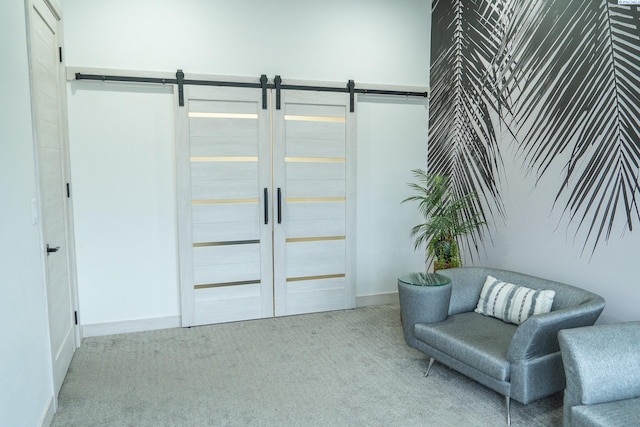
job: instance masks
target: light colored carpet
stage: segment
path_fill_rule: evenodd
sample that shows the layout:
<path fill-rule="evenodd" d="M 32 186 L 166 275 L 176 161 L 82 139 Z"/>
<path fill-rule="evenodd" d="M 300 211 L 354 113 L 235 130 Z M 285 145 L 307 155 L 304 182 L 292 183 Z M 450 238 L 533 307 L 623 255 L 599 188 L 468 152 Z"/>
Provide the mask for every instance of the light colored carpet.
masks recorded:
<path fill-rule="evenodd" d="M 427 378 L 422 377 L 427 365 L 426 356 L 404 344 L 397 305 L 384 305 L 350 310 L 180 329 L 172 329 L 85 339 L 75 355 L 59 396 L 59 407 L 52 426 L 448 426 L 505 426 L 504 397 L 437 363 Z M 562 397 L 560 393 L 525 406 L 513 401 L 511 411 L 513 426 L 560 426 L 562 416 Z"/>

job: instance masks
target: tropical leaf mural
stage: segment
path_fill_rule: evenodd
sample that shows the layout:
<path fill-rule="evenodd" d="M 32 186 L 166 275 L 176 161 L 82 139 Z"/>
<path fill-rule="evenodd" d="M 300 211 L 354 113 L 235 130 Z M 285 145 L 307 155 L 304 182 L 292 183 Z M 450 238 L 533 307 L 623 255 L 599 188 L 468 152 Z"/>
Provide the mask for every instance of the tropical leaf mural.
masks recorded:
<path fill-rule="evenodd" d="M 432 39 L 431 91 L 429 120 L 430 140 L 428 155 L 428 164 L 430 173 L 449 176 L 455 194 L 460 197 L 473 192 L 483 195 L 485 203 L 475 202 L 466 216 L 466 220 L 478 216 L 485 222 L 487 217 L 504 214 L 498 186 L 501 157 L 491 112 L 498 110 L 494 83 L 490 85 L 490 64 L 500 45 L 499 37 L 487 37 L 498 24 L 499 14 L 487 11 L 487 2 L 468 2 L 458 0 L 453 2 L 434 1 L 434 19 Z M 482 237 L 482 232 L 466 236 L 466 241 L 458 243 L 468 249 L 477 249 Z"/>
<path fill-rule="evenodd" d="M 638 204 L 640 163 L 640 12 L 638 6 L 619 6 L 615 1 L 543 0 L 484 1 L 462 0 L 447 2 L 435 0 L 433 4 L 433 25 L 431 82 L 429 167 L 440 173 L 451 174 L 459 184 L 459 191 L 476 191 L 484 200 L 483 205 L 499 207 L 487 212 L 505 215 L 500 200 L 499 174 L 502 160 L 500 145 L 515 144 L 526 169 L 540 178 L 560 159 L 564 159 L 564 175 L 551 204 L 564 203 L 563 212 L 578 224 L 576 233 L 584 229 L 584 246 L 594 251 L 599 243 L 610 238 L 615 223 L 622 220 L 629 231 L 640 219 Z M 458 29 L 447 39 L 450 28 Z"/>

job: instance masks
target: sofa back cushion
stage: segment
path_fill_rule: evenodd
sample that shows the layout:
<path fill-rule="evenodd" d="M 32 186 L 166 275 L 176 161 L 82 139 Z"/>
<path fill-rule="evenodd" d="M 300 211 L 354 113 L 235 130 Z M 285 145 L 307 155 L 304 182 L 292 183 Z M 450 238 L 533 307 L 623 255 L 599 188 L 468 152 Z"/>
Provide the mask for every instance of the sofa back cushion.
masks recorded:
<path fill-rule="evenodd" d="M 578 306 L 591 301 L 603 301 L 602 297 L 580 288 L 554 281 L 511 271 L 485 267 L 462 267 L 442 270 L 438 272 L 452 279 L 452 296 L 449 314 L 473 311 L 477 306 L 480 294 L 487 277 L 490 275 L 503 281 L 520 285 L 533 289 L 552 290 L 556 292 L 551 311 Z"/>

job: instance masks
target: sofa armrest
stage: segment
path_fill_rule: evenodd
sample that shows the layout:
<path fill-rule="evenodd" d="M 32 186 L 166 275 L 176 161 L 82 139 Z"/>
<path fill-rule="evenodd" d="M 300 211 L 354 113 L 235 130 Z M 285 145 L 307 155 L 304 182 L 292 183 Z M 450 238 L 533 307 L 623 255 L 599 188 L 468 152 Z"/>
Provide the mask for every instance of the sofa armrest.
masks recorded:
<path fill-rule="evenodd" d="M 558 334 L 566 380 L 563 409 L 564 425 L 572 425 L 572 407 L 626 399 L 640 396 L 640 366 L 637 359 L 640 352 L 640 322 L 630 322 L 619 324 L 603 325 L 563 330 Z"/>
<path fill-rule="evenodd" d="M 640 321 L 616 324 L 602 325 L 560 331 L 559 338 L 564 366 L 567 377 L 571 379 L 567 387 L 574 395 L 579 404 L 594 404 L 626 399 L 640 397 L 640 364 L 637 357 L 640 352 Z"/>
<path fill-rule="evenodd" d="M 452 290 L 449 305 L 448 315 L 452 315 L 472 311 L 475 309 L 483 286 L 488 273 L 485 268 L 473 267 L 463 267 L 459 268 L 455 268 L 440 270 L 439 273 L 451 279 Z"/>
<path fill-rule="evenodd" d="M 507 359 L 511 362 L 532 359 L 556 352 L 560 350 L 557 335 L 559 330 L 593 325 L 604 308 L 604 300 L 600 298 L 594 298 L 580 305 L 530 317 L 518 327 L 510 343 L 507 355 Z"/>
<path fill-rule="evenodd" d="M 414 330 L 416 324 L 439 322 L 446 320 L 451 292 L 451 284 L 439 286 L 418 286 L 405 284 L 399 280 L 398 287 L 403 331 L 407 344 L 413 348 L 417 348 L 417 341 Z"/>

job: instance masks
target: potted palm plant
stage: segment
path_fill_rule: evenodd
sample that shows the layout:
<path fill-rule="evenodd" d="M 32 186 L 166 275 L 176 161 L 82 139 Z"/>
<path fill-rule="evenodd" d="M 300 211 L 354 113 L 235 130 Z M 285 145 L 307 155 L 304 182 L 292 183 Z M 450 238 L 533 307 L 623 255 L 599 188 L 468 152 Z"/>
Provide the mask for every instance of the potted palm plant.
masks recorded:
<path fill-rule="evenodd" d="M 449 178 L 443 175 L 429 174 L 420 169 L 412 170 L 417 182 L 408 184 L 417 193 L 402 202 L 418 202 L 419 211 L 424 218 L 425 222 L 414 226 L 411 231 L 411 236 L 415 238 L 414 250 L 426 243 L 426 264 L 434 262 L 434 272 L 443 269 L 461 266 L 460 248 L 457 238 L 476 231 L 485 224 L 479 214 L 474 214 L 473 204 L 477 199 L 477 194 L 469 193 L 462 196 L 456 195 L 451 186 Z"/>

